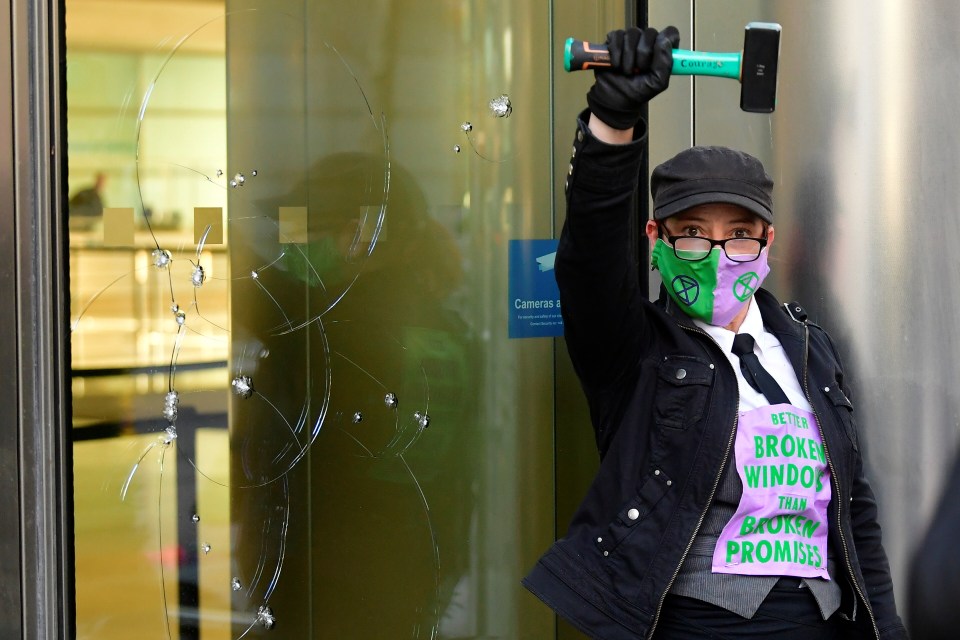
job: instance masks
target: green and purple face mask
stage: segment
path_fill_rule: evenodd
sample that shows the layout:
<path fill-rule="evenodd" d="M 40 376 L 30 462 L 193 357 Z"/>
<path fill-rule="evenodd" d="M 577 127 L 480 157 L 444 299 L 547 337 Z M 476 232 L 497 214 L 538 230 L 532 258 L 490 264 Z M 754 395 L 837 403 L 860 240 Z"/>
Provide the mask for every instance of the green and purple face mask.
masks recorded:
<path fill-rule="evenodd" d="M 729 324 L 763 282 L 770 270 L 767 261 L 767 249 L 763 249 L 757 259 L 750 262 L 736 262 L 728 258 L 721 247 L 715 245 L 708 256 L 698 261 L 686 261 L 677 257 L 672 247 L 659 238 L 652 253 L 651 266 L 660 271 L 662 280 L 669 295 L 688 315 L 713 325 L 722 327 Z"/>

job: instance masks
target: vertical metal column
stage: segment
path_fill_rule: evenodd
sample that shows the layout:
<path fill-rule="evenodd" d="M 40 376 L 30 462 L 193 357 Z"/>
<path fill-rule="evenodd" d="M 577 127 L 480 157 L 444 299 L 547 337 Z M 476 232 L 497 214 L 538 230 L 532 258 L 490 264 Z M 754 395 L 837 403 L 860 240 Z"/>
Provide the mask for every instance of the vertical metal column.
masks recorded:
<path fill-rule="evenodd" d="M 0 241 L 5 245 L 0 258 L 0 292 L 5 303 L 0 320 L 0 355 L 8 372 L 0 396 L 3 431 L 1 437 L 4 466 L 0 506 L 15 525 L 4 529 L 18 531 L 16 550 L 5 540 L 0 559 L 0 583 L 5 584 L 1 601 L 20 613 L 20 620 L 5 620 L 4 638 L 54 639 L 71 637 L 73 610 L 72 583 L 71 474 L 67 432 L 69 395 L 65 372 L 68 368 L 65 291 L 67 277 L 62 203 L 64 148 L 62 141 L 62 20 L 53 3 L 34 0 L 5 1 L 0 23 L 9 33 L 9 54 L 0 54 L 0 78 L 13 100 L 2 111 L 0 139 L 11 138 L 2 159 L 4 187 L 0 219 Z M 19 584 L 19 593 L 6 590 Z"/>
<path fill-rule="evenodd" d="M 6 372 L 4 384 L 0 384 L 0 512 L 8 515 L 4 535 L 0 537 L 0 609 L 10 612 L 20 609 L 22 594 L 20 583 L 20 518 L 18 442 L 18 379 L 9 372 L 17 371 L 16 308 L 13 304 L 0 305 L 0 359 Z M 14 301 L 16 290 L 16 259 L 13 175 L 15 160 L 13 152 L 13 101 L 0 101 L 0 149 L 4 150 L 0 157 L 0 300 Z M 4 94 L 10 95 L 13 81 L 12 66 L 12 46 L 0 47 L 0 86 L 5 88 Z M 9 615 L 0 617 L 0 636 L 7 638 L 20 638 L 23 631 L 20 617 Z M 0 10 L 0 41 L 12 43 L 11 2 L 6 0 Z"/>

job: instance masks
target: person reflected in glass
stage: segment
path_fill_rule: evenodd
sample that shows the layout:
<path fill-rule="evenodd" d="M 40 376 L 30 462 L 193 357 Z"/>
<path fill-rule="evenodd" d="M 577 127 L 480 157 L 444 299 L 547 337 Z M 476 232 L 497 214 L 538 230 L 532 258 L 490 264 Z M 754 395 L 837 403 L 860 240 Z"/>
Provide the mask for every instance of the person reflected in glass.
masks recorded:
<path fill-rule="evenodd" d="M 106 180 L 105 173 L 99 172 L 95 176 L 93 183 L 78 190 L 69 198 L 68 207 L 70 228 L 74 230 L 87 230 L 93 227 L 101 218 L 103 214 L 104 203 L 102 194 Z"/>
<path fill-rule="evenodd" d="M 341 151 L 321 157 L 310 166 L 303 181 L 277 201 L 264 201 L 260 207 L 270 212 L 289 202 L 307 201 L 309 216 L 302 239 L 280 234 L 282 259 L 258 281 L 283 302 L 307 299 L 324 339 L 310 339 L 312 378 L 329 378 L 323 421 L 305 466 L 309 471 L 311 562 L 284 569 L 296 577 L 279 585 L 275 598 L 298 597 L 303 580 L 317 583 L 309 598 L 310 615 L 323 621 L 324 638 L 384 638 L 398 629 L 425 629 L 443 637 L 468 637 L 475 590 L 471 565 L 477 509 L 476 488 L 483 461 L 475 453 L 483 447 L 475 388 L 482 386 L 483 352 L 463 314 L 464 261 L 455 232 L 432 212 L 426 193 L 413 173 L 395 160 L 386 165 L 381 155 Z M 288 389 L 303 342 L 281 338 L 271 345 L 271 361 L 280 363 L 271 382 Z M 260 309 L 267 327 L 280 320 L 277 306 Z M 376 602 L 376 617 L 345 614 Z M 269 433 L 273 443 L 285 443 L 284 437 Z M 273 455 L 256 457 L 274 467 Z M 267 252 L 259 258 L 266 264 L 274 254 Z M 260 422 L 271 425 L 267 412 Z"/>
<path fill-rule="evenodd" d="M 662 31 L 632 28 L 608 34 L 612 70 L 598 70 L 579 119 L 566 187 L 567 212 L 556 259 L 567 347 L 586 396 L 600 456 L 600 469 L 564 536 L 547 551 L 524 580 L 526 587 L 589 637 L 607 639 L 769 638 L 790 639 L 854 638 L 899 639 L 908 637 L 897 611 L 873 493 L 865 475 L 847 378 L 831 338 L 795 303 L 783 305 L 761 285 L 770 270 L 768 260 L 774 241 L 773 182 L 757 157 L 726 147 L 697 146 L 682 151 L 652 171 L 653 218 L 645 224 L 652 262 L 663 283 L 656 303 L 643 297 L 628 238 L 648 128 L 641 115 L 647 102 L 667 88 L 679 33 L 670 26 Z"/>

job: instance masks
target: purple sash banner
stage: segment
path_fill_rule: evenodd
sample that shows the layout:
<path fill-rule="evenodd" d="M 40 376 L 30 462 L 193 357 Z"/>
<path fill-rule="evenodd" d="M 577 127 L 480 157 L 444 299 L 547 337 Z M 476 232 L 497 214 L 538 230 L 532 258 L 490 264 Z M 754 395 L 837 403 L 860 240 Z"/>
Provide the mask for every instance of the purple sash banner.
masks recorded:
<path fill-rule="evenodd" d="M 721 532 L 714 554 L 712 568 L 715 573 L 829 578 L 827 567 L 828 506 L 831 496 L 830 477 L 823 444 L 815 417 L 812 413 L 789 404 L 778 404 L 757 408 L 740 414 L 735 446 L 736 468 L 744 488 L 737 511 Z"/>

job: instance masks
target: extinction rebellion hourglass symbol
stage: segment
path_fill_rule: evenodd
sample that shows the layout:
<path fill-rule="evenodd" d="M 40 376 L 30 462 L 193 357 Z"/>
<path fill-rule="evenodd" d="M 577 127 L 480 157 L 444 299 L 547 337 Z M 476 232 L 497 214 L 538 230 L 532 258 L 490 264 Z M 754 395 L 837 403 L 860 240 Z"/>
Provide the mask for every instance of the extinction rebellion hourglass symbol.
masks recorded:
<path fill-rule="evenodd" d="M 699 283 L 691 277 L 686 275 L 677 275 L 672 282 L 673 288 L 679 299 L 689 306 L 693 305 L 699 297 L 700 289 Z"/>
<path fill-rule="evenodd" d="M 744 302 L 754 293 L 759 283 L 760 277 L 754 272 L 747 272 L 739 277 L 735 282 L 733 286 L 733 291 L 734 295 L 739 301 Z"/>

